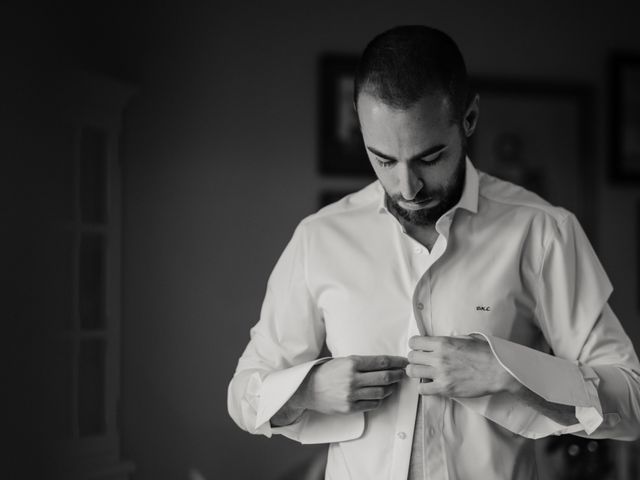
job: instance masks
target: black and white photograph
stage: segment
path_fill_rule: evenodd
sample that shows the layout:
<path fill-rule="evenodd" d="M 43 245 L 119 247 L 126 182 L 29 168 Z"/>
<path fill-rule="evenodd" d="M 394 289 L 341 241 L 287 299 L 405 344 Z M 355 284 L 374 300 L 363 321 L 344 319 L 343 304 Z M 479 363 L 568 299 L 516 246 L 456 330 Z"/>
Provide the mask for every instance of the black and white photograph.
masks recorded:
<path fill-rule="evenodd" d="M 13 480 L 636 480 L 640 478 L 640 38 L 640 1 L 539 3 L 501 0 L 485 2 L 220 2 L 80 2 L 14 2 L 0 6 L 2 74 L 0 212 L 3 289 L 3 433 L 7 441 L 1 476 Z"/>

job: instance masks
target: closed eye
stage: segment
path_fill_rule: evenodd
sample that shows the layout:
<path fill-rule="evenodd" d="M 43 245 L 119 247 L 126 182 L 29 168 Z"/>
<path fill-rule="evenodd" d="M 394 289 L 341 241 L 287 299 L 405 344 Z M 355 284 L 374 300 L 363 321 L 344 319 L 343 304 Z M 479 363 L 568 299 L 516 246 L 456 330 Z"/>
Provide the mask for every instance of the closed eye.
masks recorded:
<path fill-rule="evenodd" d="M 436 145 L 408 159 L 408 162 L 420 161 L 426 164 L 434 164 L 441 160 L 442 152 L 447 149 L 447 145 Z M 383 153 L 371 146 L 366 146 L 368 151 L 375 156 L 375 160 L 381 167 L 386 168 L 394 166 L 398 160 L 391 156 Z"/>
<path fill-rule="evenodd" d="M 382 159 L 378 157 L 376 157 L 376 160 L 379 165 L 384 168 L 388 168 L 393 166 L 396 162 L 395 160 L 390 160 Z"/>
<path fill-rule="evenodd" d="M 436 154 L 435 155 L 422 158 L 421 159 L 422 162 L 428 164 L 432 165 L 438 163 L 442 158 L 442 151 L 441 151 Z"/>

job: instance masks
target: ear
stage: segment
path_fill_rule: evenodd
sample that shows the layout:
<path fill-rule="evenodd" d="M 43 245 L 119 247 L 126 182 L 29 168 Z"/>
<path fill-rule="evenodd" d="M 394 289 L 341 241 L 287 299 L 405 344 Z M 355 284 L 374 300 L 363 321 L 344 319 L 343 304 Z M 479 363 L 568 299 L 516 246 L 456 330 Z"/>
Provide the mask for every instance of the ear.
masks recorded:
<path fill-rule="evenodd" d="M 470 137 L 474 132 L 476 128 L 479 116 L 479 95 L 475 94 L 466 111 L 465 112 L 462 123 L 464 133 L 466 137 Z"/>

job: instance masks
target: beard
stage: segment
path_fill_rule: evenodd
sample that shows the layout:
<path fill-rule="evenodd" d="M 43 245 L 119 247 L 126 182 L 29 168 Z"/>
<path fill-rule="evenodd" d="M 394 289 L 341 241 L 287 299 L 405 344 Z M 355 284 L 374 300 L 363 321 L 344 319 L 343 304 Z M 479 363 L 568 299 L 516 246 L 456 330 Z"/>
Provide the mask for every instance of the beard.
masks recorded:
<path fill-rule="evenodd" d="M 437 204 L 430 208 L 424 208 L 416 210 L 408 210 L 401 207 L 398 202 L 402 200 L 402 195 L 397 195 L 391 196 L 385 191 L 386 203 L 390 211 L 397 217 L 411 224 L 419 226 L 425 226 L 434 225 L 440 217 L 456 205 L 460 198 L 464 189 L 466 166 L 464 154 L 459 160 L 453 176 L 450 182 L 445 185 L 433 190 L 426 190 L 424 186 L 413 201 L 419 202 L 436 199 L 440 200 Z"/>

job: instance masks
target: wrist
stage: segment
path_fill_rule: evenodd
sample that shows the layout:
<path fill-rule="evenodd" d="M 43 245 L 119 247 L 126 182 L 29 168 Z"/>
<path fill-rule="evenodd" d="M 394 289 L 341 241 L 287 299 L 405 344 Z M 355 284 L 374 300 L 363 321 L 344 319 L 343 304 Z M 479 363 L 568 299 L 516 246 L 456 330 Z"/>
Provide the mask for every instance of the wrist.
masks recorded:
<path fill-rule="evenodd" d="M 298 421 L 304 412 L 304 410 L 300 410 L 291 406 L 287 404 L 282 408 L 271 418 L 270 422 L 272 427 L 280 427 L 290 425 Z"/>
<path fill-rule="evenodd" d="M 522 387 L 522 385 L 514 376 L 510 374 L 494 356 L 493 358 L 493 362 L 495 370 L 495 376 L 496 382 L 494 386 L 495 393 L 505 392 L 512 394 L 517 394 Z"/>
<path fill-rule="evenodd" d="M 502 387 L 498 390 L 513 394 L 517 394 L 523 387 L 523 385 L 509 373 L 501 367 L 503 374 L 502 383 Z"/>
<path fill-rule="evenodd" d="M 271 425 L 276 427 L 289 425 L 299 420 L 306 410 L 311 408 L 309 400 L 313 396 L 309 394 L 309 383 L 312 377 L 313 373 L 317 367 L 317 365 L 312 368 L 291 397 L 287 401 L 283 407 L 271 418 Z"/>
<path fill-rule="evenodd" d="M 490 348 L 489 344 L 483 340 L 485 344 L 486 352 L 490 359 L 488 367 L 488 371 L 493 373 L 490 378 L 494 381 L 489 381 L 489 393 L 500 393 L 504 392 L 512 394 L 516 394 L 522 386 L 520 382 L 508 372 L 498 360 Z"/>
<path fill-rule="evenodd" d="M 298 410 L 302 412 L 312 407 L 311 402 L 313 395 L 310 394 L 312 381 L 314 375 L 319 365 L 314 365 L 309 371 L 294 394 L 293 394 L 288 403 L 292 409 Z"/>

